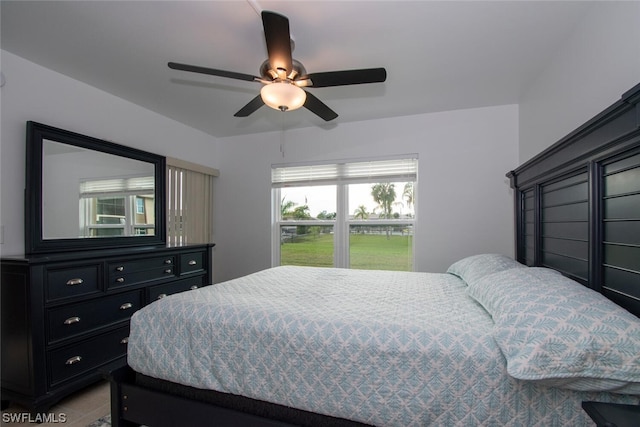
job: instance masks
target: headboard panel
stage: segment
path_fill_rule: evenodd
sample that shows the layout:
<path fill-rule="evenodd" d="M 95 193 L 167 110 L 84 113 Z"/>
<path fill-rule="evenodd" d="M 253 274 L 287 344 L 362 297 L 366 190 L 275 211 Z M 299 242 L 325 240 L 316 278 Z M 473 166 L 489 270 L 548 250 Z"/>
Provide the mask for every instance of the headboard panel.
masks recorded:
<path fill-rule="evenodd" d="M 516 254 L 518 261 L 530 266 L 543 266 L 555 269 L 583 284 L 602 293 L 640 318 L 640 83 L 623 95 L 620 100 L 585 124 L 546 150 L 508 174 L 515 194 Z"/>

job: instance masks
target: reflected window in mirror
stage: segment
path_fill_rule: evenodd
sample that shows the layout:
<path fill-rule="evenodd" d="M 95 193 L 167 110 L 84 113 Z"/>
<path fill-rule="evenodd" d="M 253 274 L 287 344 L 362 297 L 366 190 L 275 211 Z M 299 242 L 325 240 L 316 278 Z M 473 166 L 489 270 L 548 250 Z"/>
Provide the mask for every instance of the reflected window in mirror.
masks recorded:
<path fill-rule="evenodd" d="M 84 180 L 80 184 L 81 237 L 101 237 L 153 235 L 155 231 L 154 200 L 154 178 L 151 176 L 123 177 L 113 179 L 95 180 Z"/>
<path fill-rule="evenodd" d="M 90 249 L 100 249 L 130 246 L 166 245 L 166 222 L 165 157 L 107 141 L 33 122 L 27 122 L 27 148 L 25 252 L 29 254 Z"/>
<path fill-rule="evenodd" d="M 49 140 L 43 140 L 43 170 L 42 181 L 43 203 L 43 239 L 56 239 L 73 237 L 82 238 L 152 235 L 155 229 L 154 200 L 155 179 L 153 165 L 149 163 Z M 142 211 L 146 203 L 150 215 L 138 214 L 137 198 L 142 199 Z M 70 207 L 79 203 L 78 216 L 66 214 L 73 211 Z M 55 212 L 65 215 L 50 215 Z"/>

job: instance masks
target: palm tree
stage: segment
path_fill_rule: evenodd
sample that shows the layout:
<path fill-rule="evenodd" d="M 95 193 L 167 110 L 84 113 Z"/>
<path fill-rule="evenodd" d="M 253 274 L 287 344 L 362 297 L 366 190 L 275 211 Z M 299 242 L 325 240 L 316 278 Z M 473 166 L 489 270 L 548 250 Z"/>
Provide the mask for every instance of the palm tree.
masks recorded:
<path fill-rule="evenodd" d="M 354 218 L 364 220 L 368 218 L 369 214 L 365 205 L 360 205 L 354 212 Z"/>
<path fill-rule="evenodd" d="M 368 219 L 369 215 L 369 213 L 365 205 L 360 205 L 354 212 L 354 219 L 359 219 L 364 220 Z M 365 226 L 355 225 L 354 228 L 359 233 L 363 233 L 365 232 L 364 227 Z"/>
<path fill-rule="evenodd" d="M 292 214 L 293 218 L 299 220 L 304 220 L 312 218 L 309 213 L 309 208 L 306 204 L 304 205 L 295 207 Z M 306 235 L 309 230 L 309 226 L 296 225 L 296 231 L 297 235 Z"/>
<path fill-rule="evenodd" d="M 388 219 L 392 218 L 392 209 L 396 196 L 395 187 L 393 183 L 379 183 L 372 186 L 372 190 L 371 194 L 375 201 L 383 211 L 382 217 Z M 387 235 L 387 239 L 390 239 L 390 227 L 387 227 L 386 233 Z"/>
<path fill-rule="evenodd" d="M 287 201 L 283 198 L 281 202 L 281 218 L 284 219 L 291 217 L 293 215 L 293 211 L 292 208 L 297 204 L 292 201 Z"/>
<path fill-rule="evenodd" d="M 407 203 L 407 207 L 411 207 L 414 201 L 414 183 L 412 182 L 407 182 L 404 187 L 402 196 L 403 198 L 406 202 Z"/>
<path fill-rule="evenodd" d="M 396 197 L 395 189 L 395 185 L 392 183 L 379 183 L 372 186 L 372 190 L 371 194 L 375 201 L 383 211 L 382 217 L 388 219 L 392 217 L 392 207 Z"/>

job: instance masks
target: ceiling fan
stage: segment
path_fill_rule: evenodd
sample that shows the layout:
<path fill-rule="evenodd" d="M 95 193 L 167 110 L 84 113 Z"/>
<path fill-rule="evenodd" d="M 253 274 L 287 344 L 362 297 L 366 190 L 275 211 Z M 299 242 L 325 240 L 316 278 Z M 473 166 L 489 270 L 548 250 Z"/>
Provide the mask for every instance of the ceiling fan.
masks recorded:
<path fill-rule="evenodd" d="M 260 94 L 233 115 L 237 117 L 247 117 L 265 104 L 281 111 L 290 111 L 303 106 L 326 121 L 334 120 L 339 115 L 312 94 L 301 88 L 310 87 L 317 88 L 382 82 L 386 81 L 386 70 L 382 68 L 374 68 L 312 73 L 307 73 L 302 63 L 292 58 L 292 42 L 290 37 L 289 22 L 287 17 L 271 11 L 262 11 L 261 13 L 268 55 L 268 59 L 263 62 L 260 68 L 260 77 L 252 75 L 173 62 L 169 62 L 168 66 L 173 69 L 248 81 L 259 82 L 263 84 Z"/>

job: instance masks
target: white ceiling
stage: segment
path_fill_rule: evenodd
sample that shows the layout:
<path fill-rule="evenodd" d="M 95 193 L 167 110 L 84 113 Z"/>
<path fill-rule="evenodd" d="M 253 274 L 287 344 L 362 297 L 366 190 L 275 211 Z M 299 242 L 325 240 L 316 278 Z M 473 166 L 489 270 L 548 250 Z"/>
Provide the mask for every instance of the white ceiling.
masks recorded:
<path fill-rule="evenodd" d="M 578 1 L 282 1 L 11 1 L 1 0 L 1 43 L 2 49 L 217 137 L 311 126 L 331 128 L 347 122 L 485 106 L 518 103 L 522 94 L 553 57 L 558 47 L 594 3 Z M 302 62 L 309 73 L 359 68 L 386 67 L 388 75 L 387 82 L 376 84 L 308 89 L 340 115 L 336 120 L 326 123 L 306 109 L 282 113 L 264 106 L 247 118 L 237 118 L 232 115 L 259 93 L 261 84 L 171 70 L 166 64 L 171 61 L 256 75 L 267 56 L 261 20 L 255 8 L 277 11 L 288 17 L 295 44 L 294 58 Z"/>

